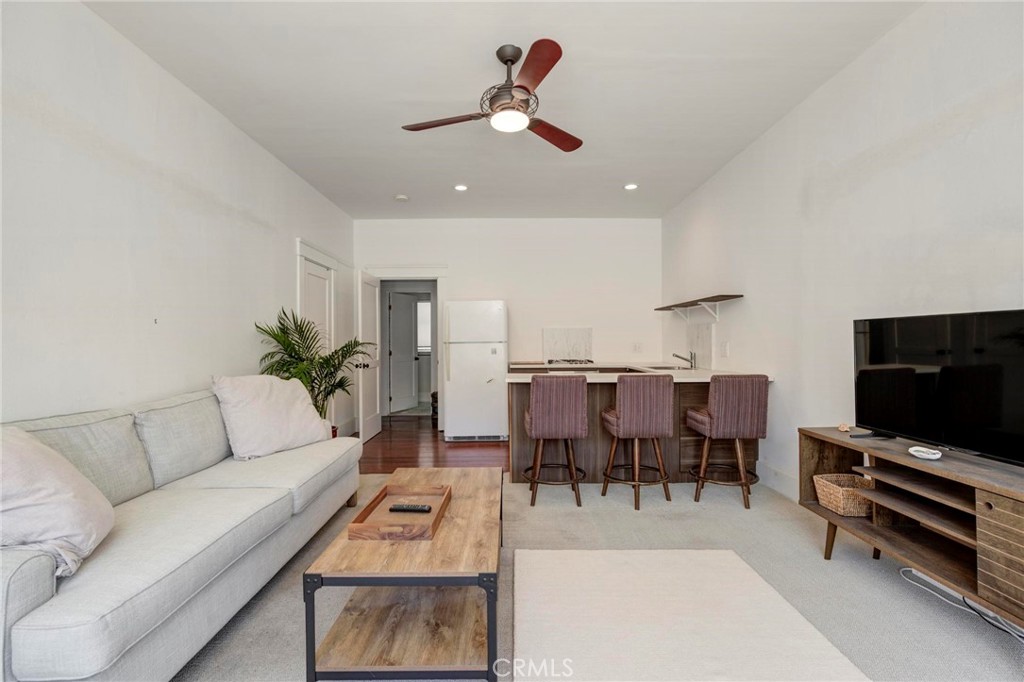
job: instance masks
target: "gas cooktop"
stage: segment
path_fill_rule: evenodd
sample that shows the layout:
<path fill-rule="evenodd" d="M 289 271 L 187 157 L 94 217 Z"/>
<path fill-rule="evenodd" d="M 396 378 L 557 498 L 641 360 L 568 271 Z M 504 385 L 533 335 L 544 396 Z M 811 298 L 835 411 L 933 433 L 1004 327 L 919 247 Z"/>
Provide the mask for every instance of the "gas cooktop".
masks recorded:
<path fill-rule="evenodd" d="M 557 364 L 584 365 L 594 364 L 594 361 L 590 359 L 550 359 L 545 362 L 552 365 Z"/>

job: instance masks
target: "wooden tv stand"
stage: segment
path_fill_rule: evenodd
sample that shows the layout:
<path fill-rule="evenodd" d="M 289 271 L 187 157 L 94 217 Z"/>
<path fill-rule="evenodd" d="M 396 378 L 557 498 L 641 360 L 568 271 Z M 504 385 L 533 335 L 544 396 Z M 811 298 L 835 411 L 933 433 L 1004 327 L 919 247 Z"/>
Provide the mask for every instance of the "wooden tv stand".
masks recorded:
<path fill-rule="evenodd" d="M 1024 628 L 1024 468 L 946 450 L 940 460 L 917 459 L 906 451 L 917 442 L 901 439 L 855 439 L 835 428 L 800 428 L 800 504 L 828 521 L 825 559 L 829 559 L 837 528 L 849 532 L 878 550 L 917 570 L 976 603 Z M 861 491 L 872 503 L 872 515 L 867 517 L 843 517 L 819 505 L 812 476 L 826 473 L 858 473 L 874 478 L 874 488 Z"/>

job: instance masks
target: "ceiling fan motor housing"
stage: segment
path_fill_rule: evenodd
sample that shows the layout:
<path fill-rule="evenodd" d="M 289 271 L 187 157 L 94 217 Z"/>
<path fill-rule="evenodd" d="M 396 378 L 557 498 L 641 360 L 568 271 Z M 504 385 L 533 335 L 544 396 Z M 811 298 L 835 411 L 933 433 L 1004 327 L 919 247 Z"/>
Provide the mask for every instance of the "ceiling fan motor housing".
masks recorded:
<path fill-rule="evenodd" d="M 532 118 L 538 109 L 539 100 L 536 94 L 530 94 L 526 97 L 519 97 L 519 92 L 512 92 L 517 89 L 510 83 L 502 83 L 488 88 L 481 97 L 480 103 L 481 113 L 485 116 L 489 116 L 500 111 L 511 109 L 520 111 Z"/>

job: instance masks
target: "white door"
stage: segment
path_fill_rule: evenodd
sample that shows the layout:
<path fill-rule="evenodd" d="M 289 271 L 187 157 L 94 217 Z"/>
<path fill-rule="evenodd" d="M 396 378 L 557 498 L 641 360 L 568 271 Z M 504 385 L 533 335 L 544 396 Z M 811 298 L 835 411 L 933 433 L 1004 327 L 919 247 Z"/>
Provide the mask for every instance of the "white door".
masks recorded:
<path fill-rule="evenodd" d="M 332 320 L 333 298 L 333 272 L 328 268 L 302 257 L 301 261 L 300 298 L 299 314 L 314 323 L 318 329 L 326 351 L 333 348 L 333 327 Z M 327 419 L 334 425 L 333 401 L 328 407 Z"/>
<path fill-rule="evenodd" d="M 381 414 L 379 400 L 380 382 L 379 359 L 379 345 L 372 348 L 370 357 L 359 358 L 359 422 L 360 441 L 365 442 L 381 431 Z M 380 285 L 379 278 L 360 272 L 359 296 L 358 337 L 361 341 L 375 344 L 379 344 L 379 329 Z"/>
<path fill-rule="evenodd" d="M 389 319 L 388 333 L 389 363 L 389 413 L 412 408 L 418 404 L 418 356 L 416 351 L 417 329 L 417 306 L 418 298 L 415 294 L 389 293 L 388 315 Z"/>

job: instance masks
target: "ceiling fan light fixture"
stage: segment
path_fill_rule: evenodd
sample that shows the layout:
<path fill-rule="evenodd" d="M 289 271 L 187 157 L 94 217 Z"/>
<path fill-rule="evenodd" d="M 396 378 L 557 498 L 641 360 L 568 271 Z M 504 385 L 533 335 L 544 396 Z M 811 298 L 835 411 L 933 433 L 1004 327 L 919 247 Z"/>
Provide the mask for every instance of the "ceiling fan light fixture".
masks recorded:
<path fill-rule="evenodd" d="M 491 126 L 496 130 L 509 133 L 516 132 L 526 129 L 531 119 L 523 112 L 513 109 L 509 109 L 496 112 L 492 114 L 489 120 Z"/>

